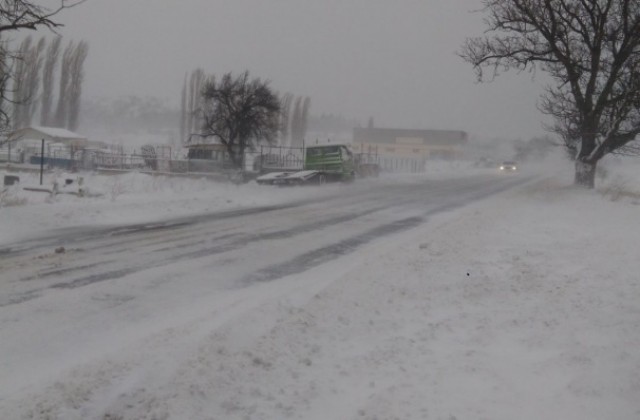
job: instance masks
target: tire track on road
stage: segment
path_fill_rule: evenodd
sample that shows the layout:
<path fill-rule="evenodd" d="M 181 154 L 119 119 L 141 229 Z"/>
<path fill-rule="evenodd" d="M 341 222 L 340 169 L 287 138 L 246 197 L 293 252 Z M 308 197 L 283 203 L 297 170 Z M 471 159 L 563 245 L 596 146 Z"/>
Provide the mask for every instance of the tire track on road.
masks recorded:
<path fill-rule="evenodd" d="M 216 238 L 209 229 L 216 228 L 206 224 L 280 210 L 292 210 L 303 205 L 268 206 L 238 211 L 176 219 L 166 222 L 141 224 L 105 229 L 109 234 L 109 241 L 91 249 L 93 253 L 101 252 L 112 257 L 107 260 L 53 269 L 36 276 L 19 279 L 24 281 L 51 277 L 53 279 L 62 275 L 99 267 L 105 270 L 79 276 L 12 295 L 0 300 L 0 307 L 28 301 L 39 297 L 48 289 L 72 289 L 127 276 L 146 269 L 167 266 L 178 262 L 236 251 L 250 244 L 255 245 L 263 242 L 284 240 L 330 227 L 335 227 L 376 213 L 395 209 L 415 208 L 416 204 L 429 208 L 418 217 L 406 217 L 376 226 L 332 244 L 308 251 L 282 262 L 269 265 L 239 279 L 242 285 L 272 280 L 291 274 L 303 272 L 328 260 L 349 254 L 365 244 L 380 237 L 405 230 L 424 222 L 430 214 L 457 207 L 486 196 L 497 193 L 526 181 L 522 179 L 503 180 L 499 183 L 487 187 L 484 179 L 452 183 L 434 184 L 424 191 L 428 195 L 416 194 L 416 186 L 402 186 L 385 195 L 377 193 L 365 193 L 363 197 L 348 197 L 347 201 L 360 202 L 363 207 L 368 203 L 379 204 L 382 196 L 386 202 L 381 205 L 326 218 L 315 223 L 308 223 L 271 231 L 227 233 Z M 76 243 L 90 242 L 97 234 L 93 232 L 76 238 Z M 134 236 L 122 247 L 123 243 L 112 239 Z M 202 245 L 213 241 L 223 241 L 203 249 Z M 182 234 L 184 230 L 197 232 L 197 238 L 188 233 Z M 149 241 L 149 236 L 161 232 L 160 236 Z M 166 244 L 162 248 L 151 249 L 156 244 Z M 103 251 L 110 248 L 119 248 L 112 253 Z M 172 238 L 166 234 L 175 232 L 179 236 Z M 114 258 L 117 254 L 125 256 L 126 260 Z M 192 249 L 175 253 L 186 246 Z M 451 199 L 452 187 L 456 195 Z M 142 258 L 143 254 L 152 258 L 148 259 Z M 432 203 L 442 201 L 442 205 Z"/>

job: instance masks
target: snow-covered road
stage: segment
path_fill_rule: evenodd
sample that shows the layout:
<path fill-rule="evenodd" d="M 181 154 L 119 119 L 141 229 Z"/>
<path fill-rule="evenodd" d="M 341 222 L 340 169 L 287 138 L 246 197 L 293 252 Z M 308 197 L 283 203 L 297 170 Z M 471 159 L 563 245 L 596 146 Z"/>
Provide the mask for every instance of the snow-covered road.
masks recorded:
<path fill-rule="evenodd" d="M 444 419 L 634 418 L 638 413 L 640 359 L 631 349 L 640 346 L 637 276 L 638 264 L 631 247 L 638 230 L 632 225 L 638 206 L 620 206 L 592 196 L 522 177 L 477 176 L 469 178 L 430 180 L 423 177 L 399 182 L 380 181 L 325 189 L 278 204 L 180 217 L 150 223 L 66 229 L 41 238 L 3 245 L 0 299 L 0 413 L 2 418 L 71 419 Z M 621 225 L 589 224 L 603 214 L 614 216 Z M 583 255 L 603 255 L 615 248 L 607 263 Z M 53 252 L 64 245 L 65 253 Z"/>
<path fill-rule="evenodd" d="M 6 245 L 0 255 L 4 277 L 0 306 L 15 305 L 44 296 L 54 290 L 70 289 L 133 275 L 148 269 L 169 269 L 179 263 L 186 263 L 184 275 L 188 277 L 192 266 L 203 265 L 216 268 L 212 274 L 224 281 L 215 281 L 216 287 L 232 288 L 245 286 L 249 283 L 276 279 L 291 274 L 302 272 L 321 263 L 344 256 L 364 244 L 384 236 L 405 230 L 425 222 L 429 215 L 457 207 L 527 181 L 528 177 L 486 177 L 435 181 L 409 185 L 368 185 L 362 188 L 348 186 L 329 195 L 276 205 L 182 217 L 169 220 L 118 226 L 74 228 L 56 230 L 42 237 Z"/>
<path fill-rule="evenodd" d="M 0 284 L 0 327 L 2 331 L 0 376 L 12 380 L 0 382 L 2 400 L 9 399 L 32 387 L 41 385 L 74 367 L 101 359 L 127 345 L 159 335 L 173 328 L 183 328 L 213 309 L 224 320 L 244 306 L 253 307 L 260 304 L 262 296 L 270 296 L 271 288 L 266 282 L 301 273 L 328 262 L 348 267 L 350 254 L 363 246 L 424 223 L 430 215 L 461 206 L 524 182 L 530 178 L 489 176 L 442 180 L 417 183 L 380 183 L 345 186 L 319 198 L 311 197 L 285 204 L 181 217 L 166 221 L 119 226 L 72 228 L 54 231 L 39 238 L 6 245 L 0 257 L 2 280 Z M 236 294 L 243 304 L 230 303 Z M 212 325 L 204 323 L 208 332 Z M 54 252 L 64 246 L 64 252 Z"/>

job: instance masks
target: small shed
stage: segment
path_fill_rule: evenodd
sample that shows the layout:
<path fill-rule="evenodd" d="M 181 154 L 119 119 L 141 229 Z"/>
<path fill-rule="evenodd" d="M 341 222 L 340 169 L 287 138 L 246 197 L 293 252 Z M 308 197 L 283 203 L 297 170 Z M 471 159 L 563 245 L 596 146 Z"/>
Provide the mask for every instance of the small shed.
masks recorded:
<path fill-rule="evenodd" d="M 8 148 L 13 149 L 15 154 L 19 157 L 19 161 L 25 163 L 32 163 L 32 160 L 41 155 L 42 146 L 42 140 L 44 140 L 45 150 L 44 156 L 46 159 L 61 160 L 66 160 L 65 164 L 70 164 L 74 157 L 75 152 L 86 147 L 89 143 L 88 139 L 84 136 L 62 128 L 50 127 L 32 126 L 13 131 L 7 136 L 7 141 Z"/>

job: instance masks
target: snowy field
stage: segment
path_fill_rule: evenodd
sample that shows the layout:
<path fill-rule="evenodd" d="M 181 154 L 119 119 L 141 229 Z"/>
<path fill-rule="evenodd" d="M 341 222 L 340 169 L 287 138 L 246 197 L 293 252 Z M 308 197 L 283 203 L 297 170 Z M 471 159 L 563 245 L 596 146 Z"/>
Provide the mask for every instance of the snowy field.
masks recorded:
<path fill-rule="evenodd" d="M 303 273 L 219 295 L 207 305 L 194 307 L 158 334 L 133 333 L 123 337 L 117 352 L 95 358 L 78 354 L 78 366 L 54 377 L 43 371 L 40 383 L 0 394 L 0 419 L 73 419 L 363 419 L 367 420 L 414 419 L 462 420 L 471 419 L 611 419 L 630 420 L 640 418 L 640 266 L 638 251 L 640 224 L 640 160 L 630 160 L 606 164 L 597 193 L 571 187 L 571 168 L 545 167 L 544 176 L 522 186 L 453 211 L 440 214 L 411 231 L 369 244 L 344 259 L 328 262 Z M 0 246 L 59 227 L 98 224 L 132 223 L 190 214 L 280 203 L 331 194 L 338 186 L 284 189 L 219 184 L 203 180 L 172 179 L 135 175 L 104 177 L 84 175 L 88 191 L 103 194 L 92 198 L 25 192 L 16 188 L 5 194 L 0 212 Z M 376 183 L 418 183 L 430 178 L 474 176 L 484 170 L 461 165 L 441 166 L 422 174 L 363 180 L 363 187 L 375 187 Z M 7 390 L 18 378 L 0 375 L 0 389 Z M 122 317 L 136 313 L 130 303 L 122 302 Z M 4 317 L 0 328 L 11 328 L 11 317 Z M 37 178 L 29 175 L 22 184 L 37 184 Z M 18 373 L 0 361 L 2 372 Z"/>

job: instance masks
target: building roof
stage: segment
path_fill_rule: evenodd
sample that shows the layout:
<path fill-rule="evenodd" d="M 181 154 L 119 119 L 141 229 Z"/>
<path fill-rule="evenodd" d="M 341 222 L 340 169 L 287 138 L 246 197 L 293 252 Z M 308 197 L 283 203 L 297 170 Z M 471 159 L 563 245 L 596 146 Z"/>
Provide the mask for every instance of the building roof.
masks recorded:
<path fill-rule="evenodd" d="M 27 133 L 32 132 L 37 132 L 41 134 L 54 140 L 86 140 L 87 137 L 71 131 L 62 128 L 52 127 L 35 126 L 31 126 L 16 130 L 10 134 L 10 139 L 16 139 L 22 137 Z"/>
<path fill-rule="evenodd" d="M 458 145 L 466 143 L 468 139 L 467 133 L 463 131 L 453 130 L 431 130 L 409 129 L 371 128 L 354 128 L 354 143 L 369 143 L 388 144 L 395 143 L 400 139 L 405 139 L 422 140 L 422 144 L 427 145 Z"/>

